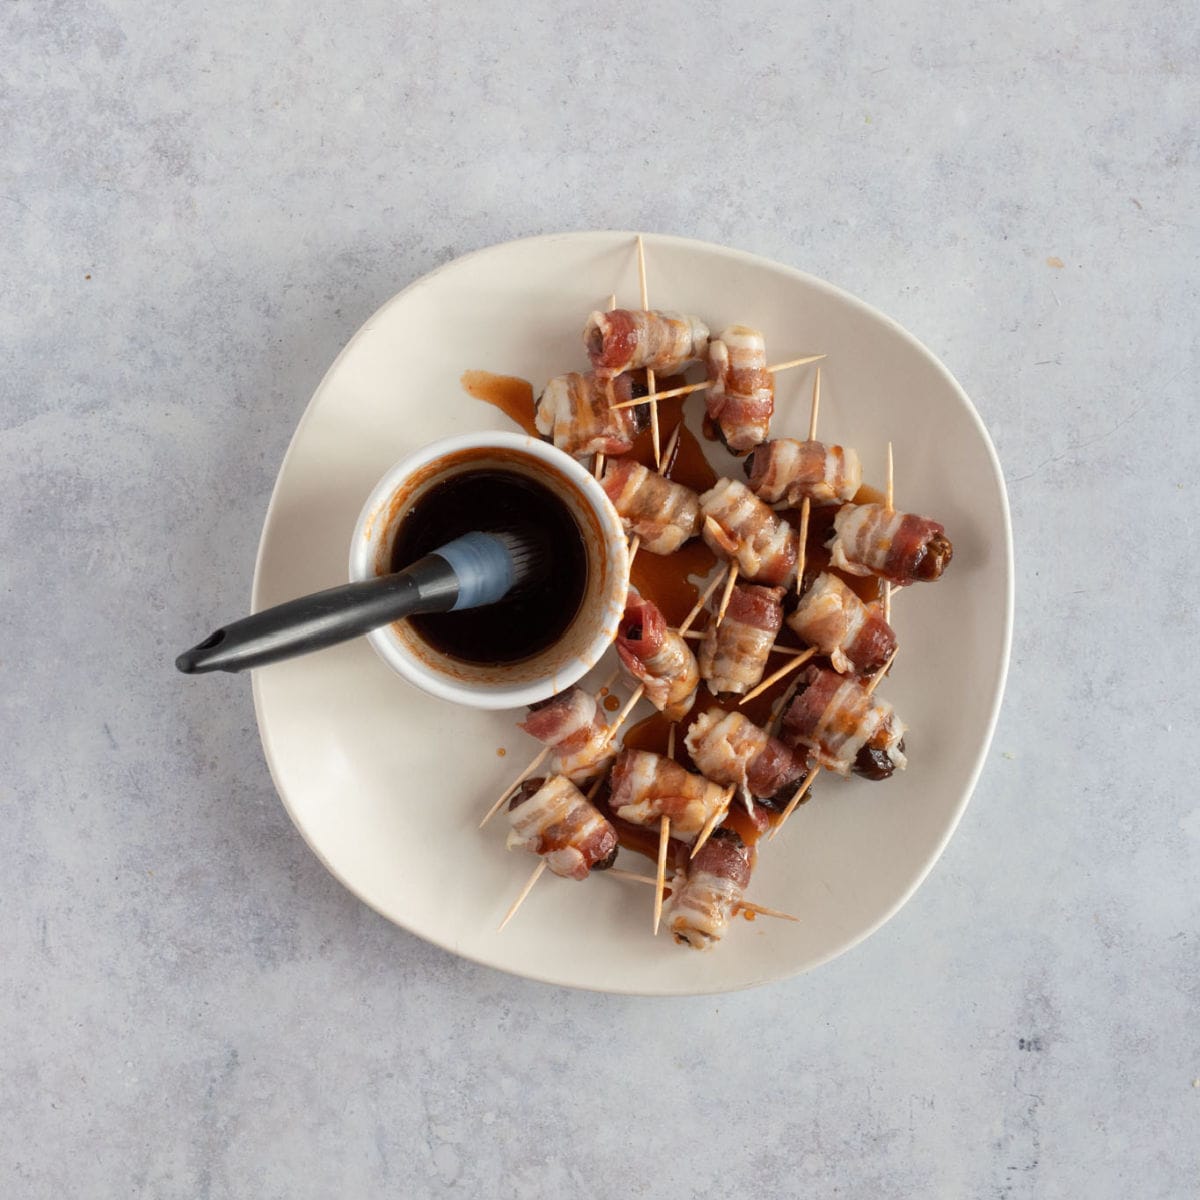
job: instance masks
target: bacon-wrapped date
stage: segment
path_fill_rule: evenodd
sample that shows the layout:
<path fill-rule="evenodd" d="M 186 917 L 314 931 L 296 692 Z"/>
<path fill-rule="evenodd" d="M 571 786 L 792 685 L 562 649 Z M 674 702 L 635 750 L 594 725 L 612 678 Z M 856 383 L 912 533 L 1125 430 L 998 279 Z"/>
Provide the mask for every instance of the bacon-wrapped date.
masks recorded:
<path fill-rule="evenodd" d="M 600 453 L 615 456 L 628 453 L 647 418 L 643 406 L 616 408 L 612 405 L 635 398 L 635 386 L 628 377 L 610 380 L 590 372 L 586 374 L 570 373 L 551 379 L 535 403 L 535 422 L 537 430 L 558 448 L 578 458 Z"/>
<path fill-rule="evenodd" d="M 671 312 L 616 309 L 612 311 L 591 313 L 583 331 L 584 344 L 595 371 L 600 376 L 615 376 L 635 368 L 648 368 L 659 374 L 669 374 L 704 356 L 709 337 L 709 328 L 698 317 Z"/>
<path fill-rule="evenodd" d="M 805 642 L 829 657 L 836 671 L 843 673 L 871 674 L 884 665 L 896 648 L 896 637 L 891 625 L 885 620 L 880 603 L 865 603 L 843 580 L 828 572 L 822 572 L 802 596 L 797 607 L 786 619 L 788 626 Z"/>
<path fill-rule="evenodd" d="M 632 459 L 612 459 L 607 465 L 602 485 L 621 518 L 626 531 L 641 537 L 641 550 L 660 555 L 672 554 L 699 532 L 700 516 L 698 495 L 690 489 L 648 469 Z"/>
<path fill-rule="evenodd" d="M 673 722 L 690 712 L 700 681 L 700 675 L 695 656 L 681 635 L 668 629 L 665 618 L 658 607 L 631 589 L 627 599 L 625 612 L 619 626 L 616 647 L 622 665 L 630 675 L 644 686 L 646 697 Z"/>
<path fill-rule="evenodd" d="M 715 553 L 737 562 L 741 576 L 750 582 L 789 587 L 795 578 L 798 554 L 796 535 L 789 525 L 739 481 L 723 478 L 700 497 L 703 539 Z"/>
<path fill-rule="evenodd" d="M 897 586 L 939 579 L 952 558 L 953 548 L 942 524 L 927 518 L 894 511 L 881 504 L 843 506 L 834 519 L 834 534 L 829 544 L 832 567 L 857 576 L 873 575 Z"/>
<path fill-rule="evenodd" d="M 732 325 L 709 343 L 707 359 L 708 386 L 705 398 L 707 415 L 719 430 L 721 439 L 731 452 L 742 455 L 767 439 L 774 408 L 774 380 L 767 368 L 765 341 L 760 331 L 741 325 Z"/>
<path fill-rule="evenodd" d="M 774 642 L 783 622 L 783 589 L 739 584 L 733 588 L 724 619 L 719 625 L 711 621 L 700 646 L 699 661 L 701 675 L 713 693 L 729 693 L 744 694 L 761 681 Z"/>
<path fill-rule="evenodd" d="M 701 775 L 692 773 L 671 759 L 648 751 L 624 750 L 618 757 L 611 774 L 609 807 L 622 819 L 643 826 L 658 826 L 663 816 L 671 819 L 671 836 L 686 843 L 694 842 L 708 820 L 725 805 L 725 790 Z"/>
<path fill-rule="evenodd" d="M 584 796 L 575 785 L 562 775 L 525 780 L 510 802 L 508 814 L 511 828 L 506 841 L 507 849 L 519 848 L 540 855 L 553 874 L 582 881 L 592 870 L 602 870 L 612 865 L 618 849 L 617 835 L 612 825 Z"/>
<path fill-rule="evenodd" d="M 869 691 L 861 681 L 824 668 L 808 667 L 800 676 L 800 689 L 791 702 L 783 720 L 781 738 L 787 745 L 808 747 L 822 766 L 845 777 L 852 771 L 872 779 L 884 779 L 907 764 L 903 749 L 904 726 L 889 703 Z"/>
<path fill-rule="evenodd" d="M 751 876 L 750 853 L 740 836 L 732 829 L 718 828 L 696 855 L 673 877 L 671 895 L 664 907 L 664 919 L 676 942 L 700 950 L 711 950 L 723 935 L 736 908 L 742 901 Z"/>
<path fill-rule="evenodd" d="M 598 698 L 575 685 L 550 699 L 531 706 L 528 717 L 518 726 L 555 751 L 549 766 L 550 774 L 565 776 L 572 782 L 577 784 L 591 779 L 605 771 L 615 756 L 606 719 Z"/>
<path fill-rule="evenodd" d="M 799 785 L 808 769 L 807 755 L 795 751 L 738 712 L 727 712 L 714 707 L 694 718 L 685 739 L 687 750 L 696 766 L 707 778 L 719 784 L 733 785 L 769 806 L 790 796 Z"/>
<path fill-rule="evenodd" d="M 855 449 L 818 442 L 782 438 L 766 442 L 755 449 L 745 464 L 751 490 L 768 504 L 782 503 L 791 508 L 798 508 L 806 497 L 813 506 L 826 506 L 851 501 L 862 485 L 862 466 Z"/>

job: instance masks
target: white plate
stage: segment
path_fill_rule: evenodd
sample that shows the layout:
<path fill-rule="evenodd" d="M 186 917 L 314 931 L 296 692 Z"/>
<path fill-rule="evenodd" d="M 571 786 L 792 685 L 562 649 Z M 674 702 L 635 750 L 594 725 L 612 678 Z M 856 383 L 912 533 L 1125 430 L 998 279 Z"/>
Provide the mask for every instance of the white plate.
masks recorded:
<path fill-rule="evenodd" d="M 355 894 L 387 918 L 450 951 L 513 973 L 566 985 L 624 993 L 691 994 L 737 989 L 789 976 L 840 954 L 876 929 L 904 903 L 934 863 L 959 819 L 981 768 L 997 716 L 1009 654 L 1012 606 L 1011 531 L 1002 474 L 988 436 L 965 394 L 935 357 L 890 319 L 822 281 L 746 253 L 685 239 L 653 236 L 645 239 L 651 304 L 701 315 L 715 331 L 736 320 L 763 329 L 773 361 L 824 351 L 820 436 L 859 448 L 868 481 L 881 483 L 887 439 L 894 441 L 898 506 L 942 520 L 956 548 L 945 579 L 900 593 L 893 612 L 902 650 L 884 691 L 908 725 L 909 769 L 884 783 L 824 779 L 777 840 L 762 847 L 749 898 L 799 915 L 803 923 L 736 920 L 716 952 L 704 955 L 651 936 L 651 889 L 600 877 L 579 883 L 545 875 L 503 935 L 495 927 L 531 869 L 531 856 L 505 853 L 503 821 L 476 829 L 481 814 L 538 747 L 514 726 L 519 715 L 459 709 L 415 691 L 379 661 L 364 640 L 255 672 L 253 692 L 267 760 L 288 812 L 322 863 Z M 638 287 L 633 235 L 607 232 L 547 236 L 501 245 L 466 256 L 412 284 L 371 317 L 334 362 L 303 416 L 282 466 L 264 525 L 253 589 L 254 610 L 344 581 L 348 542 L 362 501 L 393 461 L 437 437 L 510 425 L 501 412 L 464 394 L 458 377 L 473 367 L 528 378 L 538 387 L 554 374 L 587 367 L 579 336 L 585 317 L 614 291 L 623 303 L 637 305 Z M 802 435 L 807 426 L 812 367 L 779 375 L 775 433 Z M 643 869 L 648 861 L 626 852 L 623 865 Z"/>

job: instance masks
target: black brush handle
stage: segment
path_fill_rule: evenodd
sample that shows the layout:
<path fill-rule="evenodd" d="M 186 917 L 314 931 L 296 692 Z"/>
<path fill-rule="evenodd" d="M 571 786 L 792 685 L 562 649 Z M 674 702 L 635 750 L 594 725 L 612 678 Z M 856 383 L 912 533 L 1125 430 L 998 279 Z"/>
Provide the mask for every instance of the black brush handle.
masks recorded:
<path fill-rule="evenodd" d="M 415 613 L 449 611 L 459 597 L 459 579 L 447 559 L 431 554 L 397 574 L 347 584 L 293 600 L 224 626 L 176 658 L 177 669 L 189 675 L 219 670 L 236 672 L 266 665 L 343 642 Z"/>

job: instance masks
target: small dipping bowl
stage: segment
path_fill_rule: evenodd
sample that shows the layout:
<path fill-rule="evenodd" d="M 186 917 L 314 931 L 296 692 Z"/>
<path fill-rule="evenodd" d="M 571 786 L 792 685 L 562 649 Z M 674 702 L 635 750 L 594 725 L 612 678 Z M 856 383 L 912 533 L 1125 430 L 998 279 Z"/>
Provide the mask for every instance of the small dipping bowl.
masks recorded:
<path fill-rule="evenodd" d="M 621 520 L 600 485 L 577 461 L 551 445 L 522 433 L 490 432 L 445 438 L 398 461 L 381 479 L 366 502 L 356 524 L 350 549 L 349 578 L 356 582 L 389 573 L 396 532 L 414 505 L 432 488 L 458 474 L 488 469 L 517 473 L 545 486 L 565 505 L 580 530 L 586 554 L 587 580 L 579 610 L 560 638 L 530 657 L 514 663 L 486 664 L 467 662 L 443 653 L 422 638 L 408 621 L 397 621 L 366 635 L 379 656 L 408 682 L 441 699 L 482 709 L 511 709 L 545 700 L 575 683 L 595 665 L 613 641 L 624 610 L 629 580 L 629 556 Z"/>

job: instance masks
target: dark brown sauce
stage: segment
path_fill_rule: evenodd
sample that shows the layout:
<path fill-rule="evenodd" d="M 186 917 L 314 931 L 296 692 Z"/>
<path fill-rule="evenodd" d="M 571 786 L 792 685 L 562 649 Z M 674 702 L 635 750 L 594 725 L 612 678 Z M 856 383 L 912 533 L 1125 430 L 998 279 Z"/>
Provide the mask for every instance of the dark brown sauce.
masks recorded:
<path fill-rule="evenodd" d="M 663 556 L 640 552 L 633 561 L 631 568 L 631 585 L 661 610 L 670 626 L 677 627 L 691 610 L 697 601 L 704 578 L 709 574 L 716 561 L 715 556 L 702 541 L 696 538 L 671 555 Z M 691 581 L 694 576 L 702 582 L 699 586 Z"/>
<path fill-rule="evenodd" d="M 390 571 L 398 571 L 470 530 L 502 530 L 530 526 L 545 532 L 552 556 L 551 569 L 544 581 L 519 590 L 496 604 L 459 612 L 427 614 L 408 619 L 423 641 L 450 657 L 475 664 L 507 664 L 527 659 L 559 640 L 577 613 L 587 585 L 587 555 L 581 531 L 567 507 L 543 484 L 517 472 L 486 468 L 463 471 L 434 486 L 413 505 L 397 529 L 390 560 Z"/>
<path fill-rule="evenodd" d="M 671 723 L 662 713 L 655 713 L 628 728 L 622 736 L 622 744 L 624 748 L 641 750 L 666 755 L 669 741 Z M 676 729 L 675 760 L 689 769 L 694 769 L 682 741 L 683 734 L 690 723 L 690 714 Z"/>
<path fill-rule="evenodd" d="M 752 866 L 756 859 L 756 845 L 761 838 L 777 821 L 779 815 L 770 813 L 756 804 L 755 809 L 759 819 L 752 818 L 743 806 L 740 797 L 736 797 L 721 826 L 735 830 L 750 849 Z"/>
<path fill-rule="evenodd" d="M 472 396 L 501 410 L 529 434 L 540 437 L 534 419 L 534 395 L 532 385 L 526 380 L 516 377 L 495 374 L 480 370 L 467 370 L 460 378 L 461 386 Z"/>
<path fill-rule="evenodd" d="M 681 432 L 680 440 L 672 459 L 668 473 L 672 479 L 701 494 L 711 489 L 720 477 L 708 461 L 701 444 L 689 428 L 685 426 Z"/>

